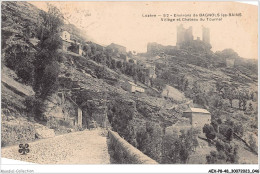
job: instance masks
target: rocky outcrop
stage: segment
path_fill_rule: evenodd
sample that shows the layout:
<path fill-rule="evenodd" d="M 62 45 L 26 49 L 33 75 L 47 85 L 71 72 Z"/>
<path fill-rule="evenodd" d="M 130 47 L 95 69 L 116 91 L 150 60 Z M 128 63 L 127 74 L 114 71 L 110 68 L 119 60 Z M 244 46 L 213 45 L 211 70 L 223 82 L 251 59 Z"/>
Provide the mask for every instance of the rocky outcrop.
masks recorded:
<path fill-rule="evenodd" d="M 15 91 L 23 94 L 24 95 L 29 96 L 33 96 L 34 94 L 34 92 L 30 86 L 26 86 L 26 85 L 19 83 L 13 79 L 4 74 L 2 74 L 2 76 L 1 81 L 9 87 Z"/>

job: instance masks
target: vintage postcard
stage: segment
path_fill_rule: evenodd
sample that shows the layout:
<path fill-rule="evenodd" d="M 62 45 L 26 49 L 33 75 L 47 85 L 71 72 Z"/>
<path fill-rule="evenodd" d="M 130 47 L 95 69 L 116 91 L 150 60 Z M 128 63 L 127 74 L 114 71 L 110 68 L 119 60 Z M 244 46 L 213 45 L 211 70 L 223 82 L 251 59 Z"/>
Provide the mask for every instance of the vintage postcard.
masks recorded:
<path fill-rule="evenodd" d="M 191 173 L 197 171 L 205 173 L 258 173 L 258 17 L 258 4 L 254 0 L 251 4 L 233 1 L 212 2 L 207 1 L 68 1 L 1 1 L 1 158 L 3 163 L 1 173 L 86 172 L 101 171 L 99 164 L 104 167 L 102 172 L 109 172 L 112 164 L 120 164 L 113 167 L 113 171 L 125 164 L 139 164 L 132 167 L 126 165 L 127 172 L 131 172 L 136 167 L 144 166 L 143 172 L 166 172 L 161 164 L 171 164 L 169 172 L 174 173 L 181 163 L 191 167 L 182 167 L 181 172 Z M 55 172 L 46 165 L 54 165 Z M 77 165 L 77 167 L 68 169 L 68 165 Z M 232 164 L 251 164 L 242 166 Z M 87 167 L 96 164 L 93 169 Z M 196 167 L 196 164 L 204 164 Z"/>

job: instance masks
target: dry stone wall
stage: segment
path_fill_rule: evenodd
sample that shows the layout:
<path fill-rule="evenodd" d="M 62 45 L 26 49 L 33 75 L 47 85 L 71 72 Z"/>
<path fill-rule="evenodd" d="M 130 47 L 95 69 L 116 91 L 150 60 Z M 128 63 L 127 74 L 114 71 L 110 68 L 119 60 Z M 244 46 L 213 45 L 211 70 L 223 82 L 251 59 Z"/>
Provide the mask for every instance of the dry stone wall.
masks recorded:
<path fill-rule="evenodd" d="M 130 144 L 125 140 L 118 135 L 119 134 L 111 130 L 109 130 L 109 132 L 110 144 L 114 154 L 113 157 L 118 163 L 127 164 L 158 164 L 156 161 L 147 156 L 137 149 Z"/>

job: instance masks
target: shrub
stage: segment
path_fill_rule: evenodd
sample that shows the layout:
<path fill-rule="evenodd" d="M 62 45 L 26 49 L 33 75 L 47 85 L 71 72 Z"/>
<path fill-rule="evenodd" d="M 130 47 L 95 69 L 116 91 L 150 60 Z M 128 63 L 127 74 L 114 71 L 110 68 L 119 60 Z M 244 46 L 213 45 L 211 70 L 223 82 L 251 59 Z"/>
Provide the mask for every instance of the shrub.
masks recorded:
<path fill-rule="evenodd" d="M 205 135 L 207 138 L 207 139 L 211 140 L 215 139 L 216 135 L 215 131 L 213 126 L 208 124 L 205 124 L 203 128 L 203 133 L 205 133 Z"/>
<path fill-rule="evenodd" d="M 25 108 L 26 112 L 30 114 L 31 113 L 33 113 L 33 109 L 35 106 L 36 100 L 34 96 L 29 96 L 25 98 L 24 103 L 24 104 L 26 108 L 26 110 Z"/>
<path fill-rule="evenodd" d="M 166 135 L 163 140 L 163 163 L 186 163 L 189 158 L 189 157 L 194 150 L 195 150 L 198 145 L 198 142 L 196 137 L 198 133 L 199 132 L 193 129 L 189 129 L 191 130 L 183 131 L 182 129 L 181 134 L 179 137 L 175 135 Z"/>
<path fill-rule="evenodd" d="M 230 141 L 232 141 L 233 137 L 233 131 L 234 133 L 233 127 L 232 127 L 229 125 L 221 124 L 223 125 L 220 125 L 219 129 L 219 133 L 223 135 L 225 138 L 225 140 Z"/>
<path fill-rule="evenodd" d="M 11 124 L 7 123 L 2 123 L 1 132 L 1 141 L 2 147 L 9 145 L 12 145 L 26 142 L 31 141 L 35 139 L 35 129 L 33 125 L 27 122 L 16 122 Z"/>
<path fill-rule="evenodd" d="M 236 144 L 235 146 L 228 143 L 226 143 L 220 140 L 218 140 L 217 139 L 216 144 L 217 151 L 211 151 L 210 154 L 206 156 L 207 163 L 210 164 L 219 164 L 234 163 L 238 163 L 239 156 L 238 155 L 238 147 Z"/>
<path fill-rule="evenodd" d="M 105 68 L 102 66 L 103 67 L 98 67 L 95 69 L 95 73 L 97 77 L 97 78 L 102 79 L 100 78 L 105 78 L 106 76 Z"/>

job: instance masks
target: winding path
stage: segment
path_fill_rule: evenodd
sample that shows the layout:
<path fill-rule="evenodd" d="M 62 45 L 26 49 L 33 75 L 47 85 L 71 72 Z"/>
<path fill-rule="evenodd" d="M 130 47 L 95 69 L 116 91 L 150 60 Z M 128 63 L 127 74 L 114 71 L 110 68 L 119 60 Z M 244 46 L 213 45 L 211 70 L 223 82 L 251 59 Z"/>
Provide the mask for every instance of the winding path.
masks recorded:
<path fill-rule="evenodd" d="M 110 156 L 108 150 L 108 146 L 107 131 L 100 129 L 96 130 L 88 130 L 61 135 L 52 138 L 39 140 L 28 144 L 30 145 L 30 151 L 27 155 L 22 155 L 18 153 L 18 145 L 4 148 L 2 148 L 2 157 L 5 158 L 24 161 L 33 163 L 44 164 L 110 164 Z"/>

